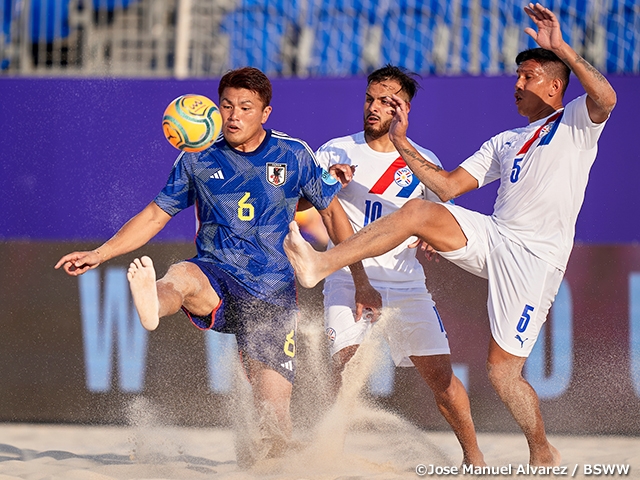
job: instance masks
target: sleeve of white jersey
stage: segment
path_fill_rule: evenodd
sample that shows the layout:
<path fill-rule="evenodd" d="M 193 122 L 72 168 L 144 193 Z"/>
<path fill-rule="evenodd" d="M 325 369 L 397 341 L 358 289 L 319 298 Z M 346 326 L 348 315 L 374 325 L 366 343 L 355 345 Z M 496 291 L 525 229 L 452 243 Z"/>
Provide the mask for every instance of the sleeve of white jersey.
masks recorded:
<path fill-rule="evenodd" d="M 569 127 L 574 143 L 577 147 L 586 150 L 590 149 L 595 147 L 605 125 L 606 121 L 598 124 L 593 122 L 589 116 L 586 101 L 587 95 L 585 94 L 570 102 L 565 108 L 563 116 L 562 122 Z"/>
<path fill-rule="evenodd" d="M 499 158 L 497 154 L 497 150 L 498 136 L 494 136 L 483 144 L 478 151 L 464 161 L 460 166 L 475 178 L 478 182 L 478 187 L 481 187 L 494 181 L 500 178 L 500 165 Z"/>
<path fill-rule="evenodd" d="M 341 149 L 337 148 L 335 141 L 329 141 L 320 147 L 315 154 L 316 158 L 319 163 L 324 169 L 328 170 L 330 166 L 340 163 L 347 163 L 341 155 L 340 156 Z"/>
<path fill-rule="evenodd" d="M 328 170 L 329 166 L 330 157 L 326 149 L 327 144 L 323 144 L 315 153 L 315 155 L 316 159 L 321 167 L 327 170 Z"/>

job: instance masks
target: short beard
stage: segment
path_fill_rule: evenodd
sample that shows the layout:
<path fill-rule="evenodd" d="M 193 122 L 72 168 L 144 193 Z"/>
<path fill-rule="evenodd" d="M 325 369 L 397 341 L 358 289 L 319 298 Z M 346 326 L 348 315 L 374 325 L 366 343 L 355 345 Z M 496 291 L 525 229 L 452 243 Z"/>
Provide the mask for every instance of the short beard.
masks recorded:
<path fill-rule="evenodd" d="M 382 124 L 377 128 L 372 127 L 365 122 L 364 127 L 364 131 L 365 135 L 373 140 L 380 138 L 389 132 L 391 120 L 390 118 L 389 120 Z"/>

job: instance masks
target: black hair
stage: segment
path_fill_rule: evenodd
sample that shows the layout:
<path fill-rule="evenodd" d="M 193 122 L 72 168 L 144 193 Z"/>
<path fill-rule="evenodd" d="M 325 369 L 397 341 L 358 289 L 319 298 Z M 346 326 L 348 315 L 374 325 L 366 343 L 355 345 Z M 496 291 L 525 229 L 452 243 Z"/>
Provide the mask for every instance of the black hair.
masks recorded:
<path fill-rule="evenodd" d="M 563 93 L 563 96 L 569 83 L 570 73 L 570 69 L 556 54 L 549 50 L 541 48 L 533 48 L 520 52 L 517 56 L 515 61 L 518 66 L 528 60 L 534 60 L 541 64 L 546 73 L 551 77 L 560 79 L 563 83 L 562 95 Z"/>
<path fill-rule="evenodd" d="M 367 76 L 367 85 L 374 83 L 379 83 L 386 80 L 395 80 L 400 84 L 401 88 L 408 96 L 411 101 L 416 94 L 418 89 L 421 88 L 415 77 L 419 77 L 419 75 L 413 72 L 408 71 L 402 67 L 394 66 L 388 63 L 387 65 L 374 71 Z"/>
<path fill-rule="evenodd" d="M 246 67 L 233 70 L 228 72 L 221 78 L 218 89 L 218 95 L 221 96 L 225 88 L 240 88 L 255 92 L 263 102 L 263 108 L 269 106 L 272 98 L 272 86 L 270 81 L 266 75 L 258 69 L 253 67 Z"/>

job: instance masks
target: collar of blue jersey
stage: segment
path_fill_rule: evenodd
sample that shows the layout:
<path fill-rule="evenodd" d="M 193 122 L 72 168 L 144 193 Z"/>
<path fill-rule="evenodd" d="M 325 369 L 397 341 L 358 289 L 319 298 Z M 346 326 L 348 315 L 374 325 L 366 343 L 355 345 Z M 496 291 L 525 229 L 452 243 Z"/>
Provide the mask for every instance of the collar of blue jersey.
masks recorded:
<path fill-rule="evenodd" d="M 229 144 L 225 137 L 225 143 L 229 149 L 231 149 L 233 152 L 243 156 L 252 156 L 260 154 L 266 147 L 270 140 L 272 135 L 272 129 L 265 129 L 266 134 L 265 137 L 259 146 L 254 150 L 249 152 L 245 152 L 238 150 L 234 148 Z"/>

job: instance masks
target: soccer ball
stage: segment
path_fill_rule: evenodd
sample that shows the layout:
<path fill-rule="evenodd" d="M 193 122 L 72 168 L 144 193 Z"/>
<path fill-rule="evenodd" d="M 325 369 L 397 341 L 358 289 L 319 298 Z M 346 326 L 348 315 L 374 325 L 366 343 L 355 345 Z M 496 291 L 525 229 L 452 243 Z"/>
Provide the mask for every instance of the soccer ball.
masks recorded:
<path fill-rule="evenodd" d="M 162 124 L 165 137 L 171 145 L 180 150 L 190 152 L 198 152 L 204 150 L 214 143 L 220 132 L 222 125 L 222 118 L 218 108 L 215 103 L 205 96 L 194 94 L 186 94 L 177 98 L 170 103 L 164 112 Z"/>

